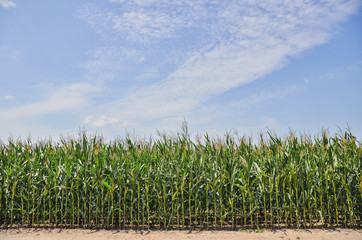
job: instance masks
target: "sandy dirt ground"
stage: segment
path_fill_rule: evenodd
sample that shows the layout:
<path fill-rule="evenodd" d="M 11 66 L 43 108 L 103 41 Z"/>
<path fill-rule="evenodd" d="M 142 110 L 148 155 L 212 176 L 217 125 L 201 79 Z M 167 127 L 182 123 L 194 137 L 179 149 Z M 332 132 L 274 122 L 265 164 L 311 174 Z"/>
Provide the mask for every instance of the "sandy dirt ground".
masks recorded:
<path fill-rule="evenodd" d="M 142 231 L 144 232 L 129 230 L 131 231 L 103 230 L 65 229 L 42 229 L 20 228 L 18 229 L 0 229 L 0 240 L 31 240 L 35 239 L 42 240 L 66 240 L 70 239 L 81 240 L 103 240 L 108 239 L 131 240 L 139 239 L 146 240 L 166 239 L 175 240 L 187 239 L 200 240 L 216 240 L 221 239 L 234 240 L 238 239 L 249 240 L 270 240 L 274 239 L 283 240 L 302 240 L 306 239 L 327 240 L 362 240 L 362 229 L 323 229 L 301 230 L 292 229 L 264 230 L 263 232 L 245 231 L 175 231 Z"/>

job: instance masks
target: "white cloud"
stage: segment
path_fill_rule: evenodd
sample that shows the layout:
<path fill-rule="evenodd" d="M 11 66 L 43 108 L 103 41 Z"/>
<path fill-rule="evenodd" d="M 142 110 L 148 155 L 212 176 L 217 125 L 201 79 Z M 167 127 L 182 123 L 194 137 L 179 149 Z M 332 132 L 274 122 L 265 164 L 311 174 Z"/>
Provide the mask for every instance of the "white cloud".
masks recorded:
<path fill-rule="evenodd" d="M 272 129 L 278 126 L 278 122 L 273 118 L 269 117 L 264 117 L 266 116 L 260 118 L 260 119 L 265 126 Z"/>
<path fill-rule="evenodd" d="M 198 115 L 197 110 L 211 98 L 260 78 L 288 64 L 289 58 L 296 56 L 306 50 L 325 43 L 330 39 L 336 26 L 349 16 L 358 12 L 361 2 L 357 0 L 313 1 L 208 1 L 176 1 L 158 0 L 120 1 L 112 0 L 118 10 L 104 11 L 93 5 L 87 5 L 82 11 L 84 20 L 97 29 L 103 29 L 101 34 L 119 38 L 121 43 L 128 40 L 127 46 L 139 47 L 147 53 L 148 49 L 162 49 L 179 41 L 186 41 L 181 47 L 182 54 L 173 56 L 181 59 L 172 71 L 158 82 L 136 90 L 130 94 L 120 96 L 118 100 L 96 107 L 97 111 L 108 118 L 121 119 L 141 125 L 151 120 L 178 119 L 183 116 Z M 187 40 L 184 35 L 190 36 Z M 165 59 L 169 57 L 166 52 Z"/>
<path fill-rule="evenodd" d="M 250 108 L 260 103 L 276 98 L 280 98 L 293 93 L 297 91 L 298 90 L 303 89 L 304 85 L 292 85 L 287 87 L 283 88 L 276 89 L 264 91 L 260 91 L 258 94 L 254 94 L 247 97 L 241 97 L 241 99 L 237 101 L 235 101 L 229 102 L 228 107 L 228 111 L 232 111 L 232 109 L 236 109 L 239 108 L 243 109 Z"/>
<path fill-rule="evenodd" d="M 21 57 L 22 53 L 21 51 L 15 50 L 17 51 L 12 51 L 8 53 L 8 57 L 13 60 L 17 60 Z"/>
<path fill-rule="evenodd" d="M 200 29 L 209 26 L 201 21 L 207 20 L 212 21 L 211 16 L 207 14 L 205 3 L 217 6 L 222 4 L 204 1 L 170 1 L 166 0 L 162 1 L 158 0 L 127 1 L 120 1 L 114 0 L 109 2 L 120 4 L 121 8 L 113 8 L 118 11 L 103 10 L 92 4 L 85 5 L 79 9 L 80 17 L 85 21 L 104 37 L 113 38 L 112 34 L 117 33 L 117 37 L 133 42 L 143 44 L 176 37 L 185 33 L 185 28 L 193 27 L 197 26 Z"/>
<path fill-rule="evenodd" d="M 139 10 L 137 11 L 127 12 L 119 16 L 114 16 L 113 21 L 113 29 L 124 34 L 129 40 L 134 41 L 143 42 L 147 42 L 151 39 L 169 38 L 173 37 L 176 26 L 182 24 L 182 20 L 177 17 L 174 17 L 164 12 L 144 10 Z"/>
<path fill-rule="evenodd" d="M 119 119 L 105 116 L 106 115 L 102 115 L 97 117 L 93 116 L 87 116 L 84 121 L 85 124 L 89 124 L 93 127 L 102 127 L 114 124 L 119 122 Z"/>
<path fill-rule="evenodd" d="M 122 3 L 126 0 L 108 0 L 109 2 L 116 3 Z"/>
<path fill-rule="evenodd" d="M 88 81 L 100 83 L 104 82 L 108 80 L 113 80 L 117 74 L 130 70 L 124 65 L 129 64 L 139 64 L 146 60 L 144 56 L 143 56 L 142 52 L 134 49 L 128 49 L 120 47 L 99 47 L 88 53 L 90 59 L 86 62 L 79 65 L 86 70 L 86 77 Z"/>
<path fill-rule="evenodd" d="M 75 83 L 54 89 L 43 89 L 47 92 L 51 92 L 42 100 L 34 103 L 26 104 L 22 104 L 15 107 L 4 108 L 0 108 L 0 136 L 8 136 L 9 132 L 15 134 L 23 134 L 29 132 L 36 134 L 44 131 L 38 129 L 38 125 L 34 125 L 34 122 L 40 121 L 47 115 L 54 115 L 64 113 L 71 113 L 75 115 L 80 115 L 91 102 L 89 94 L 100 91 L 99 87 L 92 84 L 82 83 Z M 60 129 L 63 127 L 59 125 L 56 129 Z M 10 94 L 7 98 L 11 98 Z M 57 130 L 53 129 L 53 133 Z M 60 133 L 57 132 L 56 136 Z M 47 127 L 43 128 L 47 130 Z"/>
<path fill-rule="evenodd" d="M 4 96 L 4 99 L 8 100 L 12 100 L 16 98 L 15 97 L 11 95 L 8 95 Z"/>
<path fill-rule="evenodd" d="M 9 0 L 0 0 L 0 6 L 3 6 L 1 7 L 6 8 L 15 7 L 16 5 L 15 3 Z"/>
<path fill-rule="evenodd" d="M 9 47 L 4 45 L 0 45 L 0 53 L 5 55 L 6 56 L 11 60 L 17 60 L 21 57 L 22 53 L 22 51 L 18 50 L 12 49 Z"/>

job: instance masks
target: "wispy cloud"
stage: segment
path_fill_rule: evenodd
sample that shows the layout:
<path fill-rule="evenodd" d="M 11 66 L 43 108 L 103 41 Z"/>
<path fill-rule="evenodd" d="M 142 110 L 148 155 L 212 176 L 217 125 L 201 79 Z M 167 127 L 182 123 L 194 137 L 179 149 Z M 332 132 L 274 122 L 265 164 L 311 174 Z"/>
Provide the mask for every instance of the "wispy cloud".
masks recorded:
<path fill-rule="evenodd" d="M 4 54 L 8 59 L 12 60 L 16 60 L 20 59 L 23 53 L 21 52 L 23 51 L 12 49 L 10 47 L 2 45 L 1 47 L 0 45 L 0 54 Z"/>
<path fill-rule="evenodd" d="M 131 42 L 143 44 L 150 44 L 158 41 L 164 39 L 179 37 L 189 30 L 189 28 L 201 30 L 204 28 L 210 28 L 210 23 L 212 23 L 215 16 L 216 12 L 207 12 L 207 5 L 214 7 L 220 7 L 225 4 L 214 1 L 206 1 L 202 0 L 196 1 L 170 1 L 166 0 L 158 1 L 151 0 L 145 1 L 132 1 L 127 0 L 123 1 L 109 1 L 116 4 L 112 9 L 102 9 L 93 4 L 89 4 L 85 5 L 79 10 L 81 18 L 85 21 L 99 33 L 108 38 L 120 37 Z M 208 19 L 209 24 L 205 24 Z"/>
<path fill-rule="evenodd" d="M 95 85 L 84 83 L 74 83 L 61 87 L 55 87 L 43 100 L 28 104 L 20 104 L 16 107 L 0 108 L 0 126 L 6 126 L 6 128 L 0 128 L 0 136 L 5 136 L 11 133 L 16 134 L 28 131 L 28 132 L 33 129 L 32 122 L 40 121 L 45 115 L 71 113 L 76 116 L 81 115 L 84 110 L 91 102 L 89 94 L 98 92 L 99 88 Z M 4 99 L 13 99 L 12 95 L 7 95 Z M 59 125 L 57 135 L 58 135 L 62 126 Z M 47 87 L 47 91 L 50 91 L 49 87 Z"/>
<path fill-rule="evenodd" d="M 287 65 L 290 59 L 306 50 L 328 42 L 340 22 L 358 12 L 362 3 L 358 0 L 292 1 L 263 1 L 171 0 L 109 0 L 106 5 L 96 2 L 79 7 L 80 18 L 99 34 L 103 41 L 102 45 L 88 53 L 89 60 L 79 65 L 85 70 L 84 78 L 79 82 L 55 88 L 40 101 L 28 104 L 20 104 L 16 107 L 0 109 L 0 125 L 11 127 L 1 130 L 6 136 L 9 129 L 26 129 L 25 122 L 29 119 L 37 119 L 50 114 L 54 115 L 71 112 L 78 119 L 77 123 L 83 124 L 91 129 L 111 129 L 134 128 L 141 132 L 151 129 L 174 129 L 185 116 L 200 124 L 214 119 L 223 112 L 231 112 L 235 109 L 243 109 L 280 95 L 280 92 L 262 92 L 247 98 L 243 97 L 223 105 L 210 104 L 209 100 L 235 88 L 247 84 Z M 275 119 L 265 116 L 260 119 L 261 124 L 279 124 Z M 16 6 L 12 1 L 0 0 L 0 5 L 5 8 Z M 18 58 L 20 53 L 14 52 L 7 57 Z M 108 97 L 110 87 L 114 94 Z M 281 92 L 294 92 L 293 88 Z M 141 81 L 147 78 L 151 81 Z"/>
<path fill-rule="evenodd" d="M 10 53 L 9 51 L 8 57 L 13 60 L 17 60 L 21 57 L 22 53 L 21 51 L 11 51 Z"/>
<path fill-rule="evenodd" d="M 178 22 L 178 20 L 174 21 L 170 15 L 164 14 L 159 14 L 159 12 L 138 11 L 136 12 L 131 12 L 125 13 L 120 16 L 115 16 L 113 19 L 113 29 L 119 32 L 126 33 L 127 37 L 133 41 L 145 42 L 152 38 L 168 38 L 172 36 L 174 31 L 175 26 Z M 152 24 L 148 23 L 152 22 Z"/>
<path fill-rule="evenodd" d="M 123 73 L 128 70 L 127 66 L 131 64 L 138 64 L 142 63 L 145 59 L 141 51 L 134 49 L 128 49 L 121 47 L 107 46 L 103 46 L 105 47 L 100 47 L 89 52 L 88 55 L 90 59 L 84 63 L 80 64 L 80 67 L 84 69 L 86 73 L 85 77 L 88 81 L 101 83 L 109 80 L 113 80 L 119 73 Z"/>
<path fill-rule="evenodd" d="M 92 127 L 102 127 L 114 124 L 119 122 L 119 119 L 115 118 L 108 117 L 104 115 L 98 116 L 100 117 L 96 117 L 94 116 L 90 115 L 86 117 L 84 121 L 84 124 L 91 124 Z"/>
<path fill-rule="evenodd" d="M 3 97 L 5 98 L 4 99 L 8 100 L 12 100 L 16 98 L 12 95 L 7 95 Z"/>
<path fill-rule="evenodd" d="M 93 93 L 99 91 L 97 87 L 89 84 L 83 83 L 74 83 L 66 86 L 55 89 L 43 100 L 38 102 L 33 103 L 19 106 L 15 108 L 7 109 L 0 109 L 0 115 L 5 116 L 10 116 L 14 118 L 18 118 L 27 117 L 37 116 L 45 114 L 57 113 L 63 111 L 70 111 L 78 109 L 83 106 L 89 103 L 88 101 L 89 97 L 88 94 Z"/>
<path fill-rule="evenodd" d="M 15 7 L 16 5 L 13 1 L 7 0 L 0 0 L 0 6 L 3 6 L 1 7 L 6 8 Z"/>
<path fill-rule="evenodd" d="M 334 28 L 337 24 L 358 11 L 362 2 L 355 0 L 349 0 L 314 2 L 301 1 L 297 2 L 281 1 L 277 2 L 263 1 L 210 1 L 153 1 L 109 1 L 119 5 L 122 10 L 102 12 L 93 5 L 96 19 L 103 14 L 104 22 L 108 27 L 108 34 L 114 34 L 122 40 L 133 42 L 139 46 L 146 45 L 150 48 L 161 48 L 164 43 L 174 44 L 176 39 L 183 39 L 181 31 L 187 35 L 188 31 L 197 34 L 203 47 L 199 49 L 184 47 L 186 58 L 180 63 L 160 81 L 123 96 L 96 109 L 100 116 L 139 123 L 145 123 L 151 120 L 172 119 L 195 114 L 196 109 L 213 97 L 217 96 L 229 90 L 260 78 L 288 64 L 289 58 L 297 55 L 306 50 L 327 42 L 330 38 Z M 93 25 L 92 14 L 89 10 L 88 23 Z M 196 43 L 197 39 L 190 38 L 190 44 Z M 96 122 L 89 121 L 89 125 L 94 126 Z M 157 42 L 161 39 L 165 40 L 161 43 Z M 214 20 L 208 22 L 209 18 Z"/>

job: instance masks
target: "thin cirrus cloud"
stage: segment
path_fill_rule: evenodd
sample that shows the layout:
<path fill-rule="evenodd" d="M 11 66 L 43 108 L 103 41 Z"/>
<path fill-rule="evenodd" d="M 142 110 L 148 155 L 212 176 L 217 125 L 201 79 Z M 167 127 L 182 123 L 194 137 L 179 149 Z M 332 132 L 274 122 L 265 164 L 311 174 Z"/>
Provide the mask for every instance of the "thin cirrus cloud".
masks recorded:
<path fill-rule="evenodd" d="M 185 34 L 179 30 L 185 30 L 185 28 L 196 28 L 200 29 L 209 27 L 211 26 L 202 22 L 208 19 L 211 24 L 214 14 L 207 13 L 205 6 L 207 1 L 159 1 L 150 0 L 148 1 L 111 1 L 119 11 L 109 10 L 102 9 L 93 4 L 87 4 L 80 8 L 80 17 L 88 23 L 97 32 L 109 38 L 118 37 L 125 39 L 131 42 L 145 44 L 152 44 L 159 40 L 180 37 L 180 34 Z M 215 7 L 224 5 L 212 0 L 209 4 Z"/>
<path fill-rule="evenodd" d="M 112 28 L 117 31 L 121 33 L 125 33 L 128 39 L 141 42 L 146 42 L 153 38 L 168 38 L 172 36 L 174 29 L 180 23 L 177 19 L 171 19 L 171 16 L 167 14 L 161 14 L 156 11 L 151 12 L 141 11 L 132 11 L 124 14 L 120 16 L 114 16 L 113 20 L 113 24 Z M 152 25 L 148 24 L 152 21 Z"/>
<path fill-rule="evenodd" d="M 103 127 L 109 125 L 114 124 L 119 122 L 119 120 L 115 118 L 110 118 L 106 116 L 102 115 L 96 118 L 96 119 L 92 116 L 87 116 L 85 120 L 84 121 L 85 124 L 91 124 L 93 128 L 94 127 Z"/>
<path fill-rule="evenodd" d="M 34 99 L 42 98 L 39 102 L 23 103 L 18 94 L 8 91 L 1 94 L 16 96 L 17 106 L 9 105 L 3 96 L 2 103 L 8 107 L 0 109 L 1 123 L 0 135 L 8 135 L 8 129 L 15 129 L 14 135 L 31 129 L 46 132 L 57 133 L 70 125 L 84 126 L 91 131 L 115 132 L 124 128 L 132 128 L 144 133 L 154 132 L 154 128 L 168 130 L 178 126 L 182 118 L 190 119 L 200 125 L 212 122 L 221 115 L 232 116 L 235 111 L 243 110 L 284 94 L 289 94 L 296 91 L 294 86 L 288 86 L 284 89 L 264 90 L 259 93 L 222 103 L 215 103 L 211 100 L 226 92 L 254 81 L 287 65 L 291 59 L 304 51 L 325 43 L 329 41 L 340 23 L 359 11 L 362 2 L 358 0 L 290 1 L 184 0 L 177 1 L 167 0 L 108 0 L 101 3 L 97 1 L 80 6 L 78 10 L 80 20 L 84 22 L 101 37 L 94 42 L 102 43 L 86 53 L 88 57 L 87 61 L 74 63 L 84 71 L 84 76 L 75 78 L 77 82 L 59 84 L 36 92 Z M 41 128 L 39 122 L 45 123 L 47 118 L 55 117 L 71 114 L 72 121 L 65 126 L 58 125 L 62 121 L 48 122 L 46 131 Z M 9 59 L 16 63 L 24 57 L 25 53 L 0 46 L 0 51 Z M 273 126 L 278 125 L 277 121 L 267 116 L 260 116 L 261 121 Z M 0 0 L 0 6 L 4 8 L 16 7 L 12 1 Z"/>
<path fill-rule="evenodd" d="M 100 117 L 88 116 L 84 122 L 90 126 L 105 126 L 108 122 L 101 119 L 112 119 L 109 124 L 125 121 L 133 122 L 141 126 L 151 120 L 164 120 L 178 118 L 182 116 L 197 116 L 198 110 L 207 106 L 209 99 L 225 92 L 253 81 L 285 66 L 290 58 L 306 50 L 327 42 L 330 38 L 335 25 L 358 11 L 361 2 L 354 0 L 326 1 L 317 2 L 313 1 L 201 1 L 154 1 L 118 1 L 109 1 L 120 10 L 103 10 L 94 5 L 86 5 L 81 11 L 82 19 L 106 38 L 118 39 L 121 44 L 141 48 L 152 57 L 152 49 L 167 48 L 168 44 L 175 44 L 179 41 L 185 41 L 179 53 L 172 52 L 172 57 L 180 60 L 166 76 L 162 76 L 158 82 L 139 88 L 121 96 L 117 99 L 95 108 Z M 183 34 L 191 34 L 186 41 Z M 165 60 L 171 57 L 164 53 Z"/>
<path fill-rule="evenodd" d="M 5 55 L 9 60 L 15 61 L 20 59 L 22 55 L 22 51 L 14 49 L 12 49 L 6 46 L 0 46 L 0 53 L 1 55 Z"/>
<path fill-rule="evenodd" d="M 0 135 L 6 136 L 10 130 L 12 135 L 13 134 L 20 136 L 31 129 L 35 130 L 35 134 L 42 132 L 47 136 L 45 129 L 49 132 L 54 132 L 56 138 L 59 133 L 56 129 L 50 127 L 50 129 L 45 126 L 39 128 L 36 123 L 35 125 L 31 123 L 39 121 L 39 116 L 43 116 L 56 114 L 77 113 L 89 104 L 90 98 L 89 96 L 100 91 L 98 87 L 93 84 L 85 83 L 74 83 L 61 87 L 54 87 L 52 91 L 41 101 L 27 104 L 20 104 L 16 107 L 4 108 L 0 108 L 1 123 L 8 128 L 0 128 Z M 15 99 L 11 94 L 3 97 L 8 100 Z M 49 86 L 45 88 L 49 91 Z"/>
<path fill-rule="evenodd" d="M 0 0 L 0 6 L 4 8 L 7 8 L 16 7 L 16 4 L 13 2 L 9 0 Z"/>
<path fill-rule="evenodd" d="M 16 98 L 15 97 L 11 95 L 8 95 L 4 96 L 4 99 L 8 100 L 12 100 Z"/>

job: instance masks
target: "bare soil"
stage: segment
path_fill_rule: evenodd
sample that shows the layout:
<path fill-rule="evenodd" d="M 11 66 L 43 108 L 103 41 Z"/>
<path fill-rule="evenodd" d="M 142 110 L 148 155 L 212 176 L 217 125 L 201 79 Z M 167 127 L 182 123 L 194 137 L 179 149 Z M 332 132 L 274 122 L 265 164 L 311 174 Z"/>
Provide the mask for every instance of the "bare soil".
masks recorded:
<path fill-rule="evenodd" d="M 306 239 L 325 240 L 362 240 L 362 229 L 346 229 L 342 228 L 332 229 L 290 229 L 264 230 L 254 231 L 250 230 L 236 231 L 226 231 L 215 230 L 196 231 L 180 230 L 163 231 L 153 230 L 149 231 L 121 230 L 101 230 L 79 229 L 64 229 L 54 228 L 50 229 L 28 228 L 13 228 L 11 229 L 0 229 L 0 240 L 31 240 L 35 239 L 42 240 L 66 240 L 70 239 L 81 240 L 103 240 L 107 239 L 130 240 L 140 239 L 145 240 L 167 239 L 174 240 L 184 239 L 203 240 L 217 240 L 221 239 L 234 240 L 238 239 L 253 240 L 270 240 L 274 239 L 283 240 L 302 240 Z"/>

